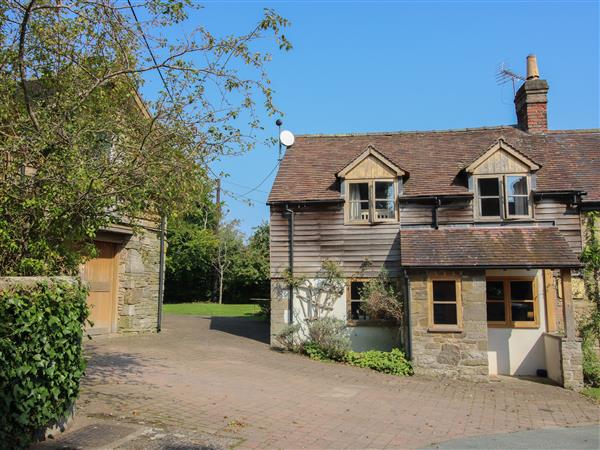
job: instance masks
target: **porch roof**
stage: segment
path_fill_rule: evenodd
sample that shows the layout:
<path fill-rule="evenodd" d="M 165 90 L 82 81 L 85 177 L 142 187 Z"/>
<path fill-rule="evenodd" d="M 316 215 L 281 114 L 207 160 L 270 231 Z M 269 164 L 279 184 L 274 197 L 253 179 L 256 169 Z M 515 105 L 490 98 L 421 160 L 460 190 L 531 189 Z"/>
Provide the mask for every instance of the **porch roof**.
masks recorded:
<path fill-rule="evenodd" d="M 581 263 L 557 228 L 553 227 L 507 227 L 487 228 L 469 227 L 470 228 L 416 229 L 403 229 L 400 234 L 401 242 L 401 263 L 403 267 L 410 268 L 547 268 L 579 268 Z"/>

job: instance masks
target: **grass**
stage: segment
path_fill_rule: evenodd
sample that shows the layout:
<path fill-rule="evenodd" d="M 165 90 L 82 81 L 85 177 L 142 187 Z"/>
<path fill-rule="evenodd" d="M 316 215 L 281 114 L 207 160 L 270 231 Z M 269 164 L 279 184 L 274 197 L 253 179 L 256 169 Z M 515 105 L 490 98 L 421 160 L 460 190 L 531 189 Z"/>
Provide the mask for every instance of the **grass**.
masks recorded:
<path fill-rule="evenodd" d="M 599 402 L 600 402 L 600 387 L 588 387 L 583 389 L 582 394 L 583 394 Z"/>
<path fill-rule="evenodd" d="M 258 305 L 254 304 L 220 304 L 205 302 L 197 302 L 193 303 L 164 304 L 164 314 L 185 315 L 228 317 L 241 317 L 254 318 L 260 313 L 260 309 Z"/>

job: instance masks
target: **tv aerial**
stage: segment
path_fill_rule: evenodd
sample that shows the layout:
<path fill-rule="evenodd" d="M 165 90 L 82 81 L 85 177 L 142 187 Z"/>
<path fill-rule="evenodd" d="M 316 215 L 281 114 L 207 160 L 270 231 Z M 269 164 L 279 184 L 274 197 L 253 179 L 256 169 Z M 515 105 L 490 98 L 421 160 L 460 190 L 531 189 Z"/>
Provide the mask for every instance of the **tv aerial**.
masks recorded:
<path fill-rule="evenodd" d="M 502 62 L 498 68 L 496 75 L 496 81 L 498 85 L 503 85 L 511 81 L 513 88 L 513 95 L 516 94 L 516 83 L 519 81 L 525 82 L 527 78 L 519 74 L 518 74 L 508 67 L 506 63 Z"/>

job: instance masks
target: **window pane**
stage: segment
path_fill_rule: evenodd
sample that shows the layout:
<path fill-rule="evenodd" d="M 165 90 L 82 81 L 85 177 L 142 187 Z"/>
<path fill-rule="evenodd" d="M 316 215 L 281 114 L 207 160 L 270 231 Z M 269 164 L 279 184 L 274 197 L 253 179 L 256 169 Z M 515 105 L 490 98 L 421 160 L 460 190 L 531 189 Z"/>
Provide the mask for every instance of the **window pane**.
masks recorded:
<path fill-rule="evenodd" d="M 456 301 L 456 296 L 455 281 L 451 280 L 447 281 L 432 281 L 433 289 L 433 301 Z"/>
<path fill-rule="evenodd" d="M 433 305 L 434 317 L 434 324 L 443 325 L 457 325 L 457 311 L 456 304 L 442 304 L 438 303 Z"/>
<path fill-rule="evenodd" d="M 480 212 L 481 216 L 500 217 L 500 202 L 499 198 L 480 198 L 481 206 L 481 210 Z"/>
<path fill-rule="evenodd" d="M 528 195 L 527 188 L 527 178 L 523 176 L 507 176 L 507 189 L 508 195 L 517 195 L 521 194 L 524 195 Z"/>
<path fill-rule="evenodd" d="M 499 180 L 496 178 L 484 178 L 482 179 L 478 179 L 479 195 L 482 196 L 499 196 L 500 191 L 499 186 Z"/>
<path fill-rule="evenodd" d="M 351 316 L 352 320 L 363 320 L 367 319 L 366 313 L 362 310 L 361 306 L 361 302 L 357 301 L 351 301 Z"/>
<path fill-rule="evenodd" d="M 510 281 L 511 300 L 533 300 L 533 285 L 531 281 Z"/>
<path fill-rule="evenodd" d="M 387 182 L 375 181 L 375 198 L 377 199 L 394 200 L 394 191 L 393 182 Z"/>
<path fill-rule="evenodd" d="M 513 322 L 520 321 L 534 321 L 534 306 L 533 302 L 515 302 L 513 301 L 511 305 L 512 320 Z"/>
<path fill-rule="evenodd" d="M 496 321 L 505 322 L 505 310 L 503 302 L 487 302 L 487 321 Z"/>
<path fill-rule="evenodd" d="M 364 282 L 358 281 L 356 282 L 351 282 L 350 297 L 353 300 L 359 300 L 360 298 L 360 293 L 362 289 L 364 286 Z"/>
<path fill-rule="evenodd" d="M 376 201 L 375 208 L 375 219 L 391 219 L 395 218 L 395 210 L 393 201 Z"/>
<path fill-rule="evenodd" d="M 368 192 L 369 191 L 368 187 L 368 183 L 350 183 L 350 200 L 359 200 L 368 201 L 369 197 Z"/>
<path fill-rule="evenodd" d="M 504 300 L 504 282 L 500 280 L 501 281 L 486 281 L 486 298 L 489 300 Z"/>
<path fill-rule="evenodd" d="M 517 197 L 511 196 L 513 197 L 508 197 L 508 212 L 510 216 L 519 215 L 529 215 L 528 204 L 528 197 Z"/>
<path fill-rule="evenodd" d="M 350 220 L 362 220 L 369 221 L 369 201 L 350 201 Z"/>

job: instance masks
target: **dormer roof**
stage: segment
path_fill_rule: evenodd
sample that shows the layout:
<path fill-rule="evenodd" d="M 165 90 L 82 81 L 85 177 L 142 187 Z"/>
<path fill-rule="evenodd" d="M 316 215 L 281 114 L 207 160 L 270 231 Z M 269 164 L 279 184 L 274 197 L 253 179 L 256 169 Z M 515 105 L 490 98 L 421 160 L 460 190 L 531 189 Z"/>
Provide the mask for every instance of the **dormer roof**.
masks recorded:
<path fill-rule="evenodd" d="M 337 177 L 344 178 L 354 171 L 359 166 L 370 160 L 382 165 L 384 170 L 387 169 L 389 172 L 394 174 L 398 177 L 402 177 L 408 174 L 407 172 L 395 164 L 376 149 L 373 145 L 369 144 L 364 150 L 363 152 L 353 159 L 342 169 L 336 174 Z"/>
<path fill-rule="evenodd" d="M 492 167 L 497 166 L 501 166 L 505 168 L 504 170 L 513 171 L 521 171 L 526 170 L 532 172 L 539 170 L 541 166 L 529 157 L 515 149 L 515 148 L 505 141 L 504 137 L 501 137 L 482 154 L 464 168 L 465 172 L 470 173 L 475 173 L 482 170 L 488 173 L 495 171 Z"/>

